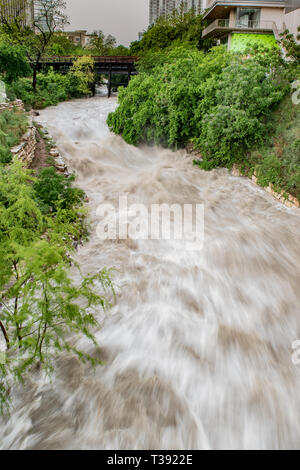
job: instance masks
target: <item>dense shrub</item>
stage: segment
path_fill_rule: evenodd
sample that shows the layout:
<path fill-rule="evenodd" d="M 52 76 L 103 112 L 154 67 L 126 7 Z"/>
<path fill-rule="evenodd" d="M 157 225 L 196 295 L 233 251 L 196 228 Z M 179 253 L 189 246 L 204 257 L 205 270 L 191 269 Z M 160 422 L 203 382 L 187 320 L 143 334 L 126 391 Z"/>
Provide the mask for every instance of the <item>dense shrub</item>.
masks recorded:
<path fill-rule="evenodd" d="M 24 52 L 21 47 L 17 46 L 13 46 L 8 44 L 4 42 L 0 42 L 0 78 L 6 82 L 6 83 L 10 83 L 15 80 L 19 78 L 30 74 L 31 70 L 29 65 L 25 57 Z"/>
<path fill-rule="evenodd" d="M 37 76 L 37 88 L 36 93 L 32 87 L 32 78 L 21 78 L 10 85 L 8 88 L 9 93 L 20 99 L 22 99 L 27 109 L 33 108 L 42 109 L 48 106 L 57 104 L 62 101 L 82 96 L 79 80 L 71 73 L 63 75 L 56 73 L 51 69 L 46 73 L 39 73 Z"/>
<path fill-rule="evenodd" d="M 275 189 L 279 192 L 283 190 L 295 196 L 300 200 L 300 137 L 299 133 L 300 125 L 300 106 L 292 104 L 290 96 L 287 96 L 279 106 L 277 110 L 270 116 L 269 123 L 272 132 L 269 133 L 263 144 L 246 153 L 239 164 L 240 169 L 247 175 L 251 176 L 255 170 L 260 185 L 267 186 L 271 183 Z"/>
<path fill-rule="evenodd" d="M 274 76 L 265 65 L 261 64 L 254 60 L 232 63 L 224 69 L 217 80 L 209 80 L 206 85 L 205 94 L 209 101 L 203 113 L 203 102 L 197 107 L 196 114 L 201 120 L 200 136 L 193 139 L 195 146 L 200 149 L 204 157 L 204 166 L 210 168 L 217 166 L 229 166 L 242 156 L 245 150 L 263 142 L 266 132 L 270 129 L 266 118 L 283 98 L 287 90 L 284 82 L 276 82 Z"/>
<path fill-rule="evenodd" d="M 131 54 L 140 56 L 147 52 L 156 50 L 162 50 L 176 45 L 179 46 L 183 44 L 191 45 L 201 50 L 207 50 L 215 44 L 215 40 L 210 38 L 202 38 L 202 32 L 206 25 L 206 23 L 203 19 L 202 15 L 197 15 L 193 10 L 186 13 L 180 12 L 175 12 L 167 18 L 160 17 L 155 24 L 150 26 L 148 30 L 144 34 L 140 41 L 136 41 L 131 44 Z"/>
<path fill-rule="evenodd" d="M 300 198 L 300 107 L 292 104 L 290 96 L 284 100 L 285 95 L 290 91 L 290 82 L 300 77 L 300 73 L 295 63 L 284 63 L 277 48 L 270 52 L 258 46 L 249 51 L 247 57 L 227 52 L 221 47 L 217 47 L 207 54 L 195 50 L 183 48 L 174 48 L 145 55 L 139 63 L 140 75 L 133 79 L 127 89 L 122 89 L 119 94 L 119 107 L 108 118 L 108 124 L 111 130 L 121 135 L 129 144 L 154 143 L 174 148 L 193 142 L 194 147 L 200 151 L 202 159 L 195 162 L 202 168 L 207 170 L 220 166 L 231 168 L 233 164 L 237 164 L 241 171 L 251 176 L 255 171 L 260 185 L 266 186 L 271 183 L 277 191 L 286 191 Z"/>
<path fill-rule="evenodd" d="M 76 206 L 81 203 L 84 197 L 84 192 L 76 187 L 72 186 L 74 180 L 74 176 L 67 178 L 63 175 L 57 173 L 54 167 L 52 167 L 42 169 L 39 174 L 34 184 L 34 188 L 38 202 L 43 212 L 56 212 L 58 208 L 69 209 Z"/>
<path fill-rule="evenodd" d="M 128 88 L 119 92 L 119 108 L 108 117 L 108 126 L 115 132 L 121 134 L 128 143 L 135 144 L 142 142 L 157 143 L 174 148 L 185 145 L 188 141 L 192 141 L 196 147 L 200 149 L 204 159 L 203 165 L 207 168 L 223 165 L 230 166 L 242 153 L 243 149 L 248 148 L 262 140 L 268 127 L 265 118 L 280 101 L 288 90 L 284 77 L 278 77 L 278 69 L 271 66 L 267 53 L 246 60 L 227 52 L 221 47 L 217 47 L 207 54 L 194 50 L 176 49 L 156 55 L 164 60 L 163 66 L 158 59 L 158 67 L 154 66 L 152 56 L 142 62 L 140 75 L 132 80 Z"/>
<path fill-rule="evenodd" d="M 153 68 L 151 61 L 149 66 L 150 72 L 142 72 L 136 77 L 132 79 L 128 88 L 119 90 L 119 101 L 120 105 L 115 112 L 110 114 L 108 118 L 108 125 L 115 132 L 121 134 L 128 143 L 135 144 L 145 141 L 151 143 L 159 143 L 166 146 L 174 147 L 183 146 L 190 138 L 199 134 L 201 123 L 196 112 L 198 106 L 203 101 L 206 81 L 210 78 L 219 76 L 230 60 L 230 55 L 225 52 L 223 48 L 216 48 L 209 54 L 205 54 L 196 50 L 187 50 L 183 48 L 177 48 L 169 52 L 169 56 L 164 65 Z M 147 62 L 142 65 L 147 69 Z M 166 53 L 162 53 L 164 58 Z"/>

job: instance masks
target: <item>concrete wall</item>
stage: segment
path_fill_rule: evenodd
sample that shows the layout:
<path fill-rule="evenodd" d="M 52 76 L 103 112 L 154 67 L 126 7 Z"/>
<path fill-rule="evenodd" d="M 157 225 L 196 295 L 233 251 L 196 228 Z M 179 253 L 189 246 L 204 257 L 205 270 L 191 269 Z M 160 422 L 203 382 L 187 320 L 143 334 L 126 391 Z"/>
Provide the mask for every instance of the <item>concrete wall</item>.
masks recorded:
<path fill-rule="evenodd" d="M 236 23 L 236 9 L 231 9 L 230 12 L 229 16 L 230 24 L 231 25 L 233 25 L 233 27 Z"/>
<path fill-rule="evenodd" d="M 284 9 L 278 8 L 268 8 L 262 7 L 261 10 L 261 21 L 273 21 L 276 23 L 278 30 L 282 30 L 284 19 Z"/>
<path fill-rule="evenodd" d="M 292 12 L 288 13 L 284 15 L 284 21 L 286 25 L 286 28 L 289 29 L 290 32 L 294 34 L 297 34 L 297 27 L 300 26 L 300 7 Z"/>

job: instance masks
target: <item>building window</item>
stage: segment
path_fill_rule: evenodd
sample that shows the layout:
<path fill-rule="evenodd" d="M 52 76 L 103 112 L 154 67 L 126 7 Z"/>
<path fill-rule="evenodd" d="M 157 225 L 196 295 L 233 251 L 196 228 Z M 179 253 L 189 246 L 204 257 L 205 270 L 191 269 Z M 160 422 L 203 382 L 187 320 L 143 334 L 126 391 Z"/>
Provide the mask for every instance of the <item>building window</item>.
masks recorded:
<path fill-rule="evenodd" d="M 237 13 L 236 26 L 242 28 L 258 28 L 260 24 L 260 16 L 261 10 L 258 8 L 237 8 Z"/>

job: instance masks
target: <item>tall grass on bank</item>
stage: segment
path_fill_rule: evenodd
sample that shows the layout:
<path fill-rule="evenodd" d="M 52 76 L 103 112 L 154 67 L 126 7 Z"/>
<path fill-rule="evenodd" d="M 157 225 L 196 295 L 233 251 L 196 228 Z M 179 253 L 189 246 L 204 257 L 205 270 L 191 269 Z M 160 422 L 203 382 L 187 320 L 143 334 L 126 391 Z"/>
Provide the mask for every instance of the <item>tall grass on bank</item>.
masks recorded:
<path fill-rule="evenodd" d="M 5 164 L 10 162 L 12 158 L 11 148 L 18 143 L 22 135 L 26 132 L 28 125 L 28 121 L 25 113 L 19 110 L 7 110 L 0 112 L 0 164 Z"/>

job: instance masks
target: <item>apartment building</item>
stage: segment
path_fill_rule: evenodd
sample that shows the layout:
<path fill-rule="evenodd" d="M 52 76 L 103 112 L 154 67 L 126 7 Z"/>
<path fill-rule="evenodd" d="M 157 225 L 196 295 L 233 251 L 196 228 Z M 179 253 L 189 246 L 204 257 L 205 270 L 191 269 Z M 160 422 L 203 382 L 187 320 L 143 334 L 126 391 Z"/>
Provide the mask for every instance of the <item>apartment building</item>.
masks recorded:
<path fill-rule="evenodd" d="M 227 43 L 229 49 L 239 49 L 238 45 L 249 39 L 256 42 L 275 44 L 280 37 L 279 34 L 288 28 L 290 32 L 296 35 L 298 26 L 300 26 L 300 0 L 207 0 L 205 17 L 210 23 L 208 27 L 203 31 L 203 37 L 211 37 L 218 38 L 222 43 Z"/>
<path fill-rule="evenodd" d="M 41 30 L 46 31 L 48 27 L 44 12 L 43 4 L 41 4 L 40 0 L 0 0 L 0 24 L 1 22 L 1 16 L 13 20 L 16 18 L 21 19 L 22 23 L 26 26 L 32 27 L 34 22 L 38 27 L 35 28 L 37 32 Z"/>
<path fill-rule="evenodd" d="M 150 25 L 154 24 L 160 15 L 159 14 L 159 7 L 160 1 L 158 0 L 150 0 L 149 3 L 149 23 Z"/>
<path fill-rule="evenodd" d="M 150 0 L 149 23 L 152 24 L 160 17 L 167 17 L 173 13 L 175 9 L 179 10 L 182 8 L 185 12 L 191 9 L 201 12 L 203 8 L 203 0 Z"/>
<path fill-rule="evenodd" d="M 26 0 L 0 0 L 0 23 L 3 22 L 3 19 L 7 20 L 12 21 L 17 18 L 21 20 L 24 25 L 31 25 L 32 23 L 33 7 L 31 3 Z"/>
<path fill-rule="evenodd" d="M 49 28 L 45 17 L 44 12 L 45 11 L 39 0 L 33 0 L 32 4 L 33 11 L 33 15 L 35 23 L 39 27 L 36 29 L 39 29 L 43 31 L 47 31 Z"/>
<path fill-rule="evenodd" d="M 90 40 L 93 35 L 87 33 L 87 30 L 77 30 L 73 31 L 66 31 L 62 33 L 60 33 L 66 35 L 69 40 L 75 45 L 79 45 L 83 47 L 87 46 L 90 42 Z"/>

